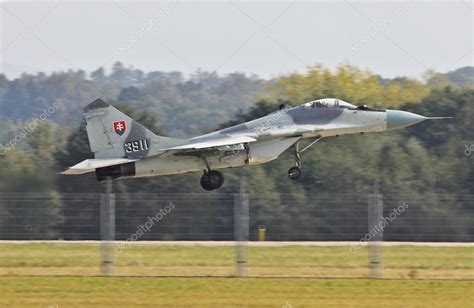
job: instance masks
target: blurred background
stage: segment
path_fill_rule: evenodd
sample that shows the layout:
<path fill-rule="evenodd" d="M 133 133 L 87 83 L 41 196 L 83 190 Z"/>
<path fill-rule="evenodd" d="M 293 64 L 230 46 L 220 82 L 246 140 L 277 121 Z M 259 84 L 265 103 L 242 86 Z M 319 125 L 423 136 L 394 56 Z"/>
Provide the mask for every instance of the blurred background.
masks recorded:
<path fill-rule="evenodd" d="M 239 192 L 240 178 L 246 176 L 251 210 L 251 236 L 256 237 L 259 226 L 270 226 L 268 236 L 274 240 L 357 240 L 367 232 L 366 196 L 374 192 L 374 183 L 379 182 L 380 193 L 386 196 L 386 213 L 406 202 L 411 208 L 386 233 L 388 239 L 410 241 L 474 241 L 474 68 L 472 64 L 472 1 L 426 2 L 258 2 L 93 2 L 84 3 L 60 1 L 35 3 L 1 3 L 0 146 L 0 239 L 99 239 L 98 193 L 105 191 L 93 175 L 61 176 L 57 173 L 91 155 L 82 118 L 82 107 L 99 97 L 116 106 L 158 134 L 176 137 L 191 137 L 256 118 L 278 109 L 279 104 L 297 105 L 317 98 L 336 97 L 357 105 L 405 110 L 428 116 L 450 116 L 452 120 L 430 121 L 399 131 L 324 139 L 303 154 L 303 176 L 298 182 L 290 181 L 285 174 L 294 161 L 289 153 L 265 165 L 225 170 L 226 183 L 218 191 L 204 194 L 199 184 L 200 173 L 114 181 L 114 192 L 122 195 L 117 200 L 117 237 L 125 238 L 156 209 L 174 201 L 178 209 L 166 223 L 146 235 L 145 239 L 232 239 L 233 194 Z M 162 204 L 147 202 L 147 193 Z"/>

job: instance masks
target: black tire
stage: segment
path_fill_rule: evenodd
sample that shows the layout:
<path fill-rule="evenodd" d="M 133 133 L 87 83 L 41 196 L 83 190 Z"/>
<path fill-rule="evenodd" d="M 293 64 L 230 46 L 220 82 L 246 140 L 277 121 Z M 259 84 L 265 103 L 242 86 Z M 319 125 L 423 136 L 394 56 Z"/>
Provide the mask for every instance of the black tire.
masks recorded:
<path fill-rule="evenodd" d="M 208 178 L 207 174 L 203 174 L 200 180 L 200 183 L 203 189 L 207 191 L 213 190 L 212 189 L 212 188 L 209 182 L 209 178 Z"/>
<path fill-rule="evenodd" d="M 292 180 L 297 180 L 301 175 L 301 169 L 298 167 L 293 167 L 288 170 L 288 177 Z"/>
<path fill-rule="evenodd" d="M 221 172 L 213 170 L 211 171 L 206 173 L 201 177 L 201 181 L 200 181 L 202 188 L 208 191 L 214 190 L 221 187 L 222 186 L 224 182 L 224 178 Z"/>

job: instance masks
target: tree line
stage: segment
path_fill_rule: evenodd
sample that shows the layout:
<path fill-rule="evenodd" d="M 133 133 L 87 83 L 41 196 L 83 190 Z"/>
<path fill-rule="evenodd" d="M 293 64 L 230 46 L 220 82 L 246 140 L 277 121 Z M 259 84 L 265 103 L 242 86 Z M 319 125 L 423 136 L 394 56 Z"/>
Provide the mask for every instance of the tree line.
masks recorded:
<path fill-rule="evenodd" d="M 231 223 L 232 217 L 227 196 L 239 191 L 239 177 L 246 176 L 248 193 L 255 196 L 251 205 L 255 219 L 251 222 L 254 229 L 261 225 L 288 226 L 299 222 L 300 229 L 279 229 L 278 236 L 290 239 L 311 239 L 315 231 L 303 226 L 317 226 L 330 220 L 332 224 L 321 229 L 319 234 L 335 235 L 350 217 L 350 210 L 337 217 L 330 217 L 308 209 L 328 206 L 317 197 L 323 195 L 333 196 L 333 206 L 346 206 L 343 201 L 334 201 L 344 194 L 370 194 L 376 181 L 380 183 L 381 191 L 395 207 L 408 200 L 414 204 L 412 222 L 404 226 L 405 240 L 411 234 L 419 233 L 418 227 L 433 221 L 422 232 L 441 235 L 433 240 L 442 240 L 443 229 L 439 227 L 440 219 L 457 217 L 458 224 L 449 229 L 451 234 L 459 234 L 459 238 L 473 240 L 473 204 L 466 196 L 474 195 L 472 154 L 470 150 L 473 143 L 474 95 L 471 68 L 463 68 L 445 74 L 429 71 L 423 81 L 404 77 L 388 79 L 345 63 L 332 71 L 320 65 L 309 67 L 306 72 L 287 75 L 270 80 L 238 73 L 220 76 L 213 72 L 198 71 L 189 78 L 178 72 L 145 72 L 116 63 L 108 75 L 102 67 L 88 75 L 83 70 L 31 75 L 26 74 L 12 80 L 0 75 L 0 143 L 3 147 L 0 156 L 0 191 L 3 197 L 12 193 L 41 193 L 49 198 L 45 202 L 0 203 L 0 234 L 16 234 L 21 238 L 26 225 L 32 225 L 37 235 L 54 238 L 69 233 L 70 238 L 80 238 L 89 228 L 85 222 L 96 219 L 97 205 L 65 202 L 61 193 L 97 193 L 103 190 L 92 175 L 72 177 L 59 176 L 58 172 L 84 159 L 91 157 L 82 117 L 82 107 L 97 97 L 107 100 L 158 134 L 177 137 L 190 137 L 253 119 L 278 109 L 279 104 L 296 105 L 321 97 L 337 97 L 357 105 L 364 104 L 374 107 L 403 109 L 428 116 L 452 116 L 452 120 L 428 121 L 406 129 L 377 134 L 356 135 L 325 139 L 303 154 L 303 177 L 297 182 L 290 181 L 285 174 L 293 162 L 291 153 L 285 153 L 281 159 L 263 165 L 225 170 L 226 182 L 213 198 L 213 203 L 221 209 L 206 208 L 217 216 L 212 219 Z M 116 181 L 113 189 L 118 193 L 202 193 L 199 183 L 199 173 Z M 188 201 L 186 214 L 212 229 L 209 234 L 229 233 L 228 228 L 217 222 L 213 230 L 208 215 L 203 215 L 199 203 Z M 122 203 L 117 219 L 125 221 L 129 212 L 145 206 L 130 200 Z M 161 231 L 156 237 L 177 238 L 176 225 Z M 81 215 L 84 226 L 71 227 L 77 213 Z M 180 237 L 188 238 L 194 231 L 188 228 L 188 234 Z M 92 210 L 79 212 L 81 205 Z M 34 120 L 34 129 L 28 130 Z M 47 111 L 46 119 L 40 118 Z M 280 215 L 289 211 L 291 215 Z"/>

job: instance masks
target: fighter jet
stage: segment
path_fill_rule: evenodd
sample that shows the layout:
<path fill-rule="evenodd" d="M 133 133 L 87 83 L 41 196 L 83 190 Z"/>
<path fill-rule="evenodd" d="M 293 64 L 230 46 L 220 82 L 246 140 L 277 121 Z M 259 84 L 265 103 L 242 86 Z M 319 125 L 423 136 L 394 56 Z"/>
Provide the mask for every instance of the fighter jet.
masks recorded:
<path fill-rule="evenodd" d="M 357 106 L 335 98 L 325 98 L 316 100 L 291 108 L 281 105 L 278 110 L 263 117 L 241 124 L 189 139 L 180 139 L 161 136 L 155 134 L 105 101 L 97 99 L 84 108 L 84 115 L 90 148 L 96 158 L 85 160 L 67 169 L 63 174 L 80 174 L 95 172 L 98 180 L 167 175 L 199 171 L 203 172 L 200 182 L 203 189 L 209 191 L 217 189 L 223 185 L 225 179 L 219 169 L 261 164 L 277 159 L 287 149 L 292 148 L 295 163 L 288 171 L 289 180 L 297 180 L 301 175 L 301 154 L 323 138 L 349 134 L 379 132 L 406 127 L 430 119 L 442 119 L 442 117 L 427 117 L 405 111 L 369 108 L 365 105 Z M 300 150 L 300 142 L 305 139 L 311 142 Z"/>

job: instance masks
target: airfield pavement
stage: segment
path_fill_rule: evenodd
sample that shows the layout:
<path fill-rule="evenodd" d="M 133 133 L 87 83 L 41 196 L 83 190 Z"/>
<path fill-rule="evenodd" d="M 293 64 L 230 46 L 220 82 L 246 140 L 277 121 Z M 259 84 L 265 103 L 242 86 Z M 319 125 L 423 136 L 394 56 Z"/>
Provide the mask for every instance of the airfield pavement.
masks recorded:
<path fill-rule="evenodd" d="M 357 241 L 248 241 L 246 245 L 254 247 L 271 247 L 294 246 L 348 246 L 357 244 Z M 209 246 L 231 246 L 237 243 L 234 241 L 122 241 L 118 240 L 113 242 L 115 244 L 148 245 L 163 245 L 192 246 L 196 245 Z M 427 247 L 474 247 L 474 243 L 470 242 L 405 242 L 383 241 L 377 243 L 383 246 L 404 246 Z M 78 241 L 70 240 L 23 240 L 19 241 L 11 240 L 0 240 L 0 244 L 25 244 L 40 243 L 63 244 L 98 244 L 102 241 L 92 240 L 84 240 Z"/>

